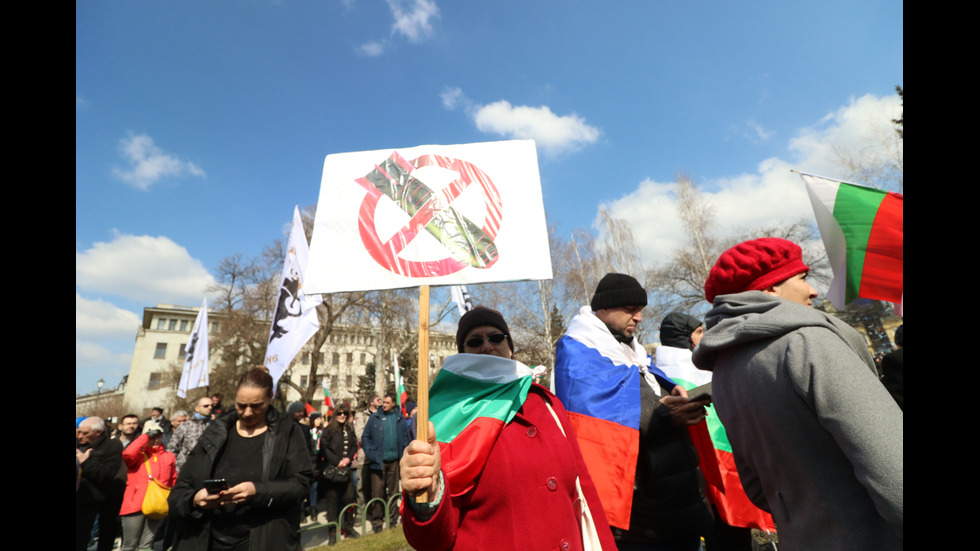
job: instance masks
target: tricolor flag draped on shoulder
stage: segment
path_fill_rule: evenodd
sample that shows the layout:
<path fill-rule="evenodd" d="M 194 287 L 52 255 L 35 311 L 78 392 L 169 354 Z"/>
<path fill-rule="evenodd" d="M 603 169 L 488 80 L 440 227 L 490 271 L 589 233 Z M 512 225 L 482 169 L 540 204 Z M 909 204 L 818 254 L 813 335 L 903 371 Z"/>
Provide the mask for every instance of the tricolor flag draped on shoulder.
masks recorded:
<path fill-rule="evenodd" d="M 715 413 L 713 406 L 709 404 L 705 420 L 709 439 L 699 438 L 697 433 L 691 435 L 698 450 L 701 468 L 708 483 L 706 489 L 710 501 L 715 505 L 720 516 L 729 526 L 755 528 L 769 532 L 775 531 L 775 525 L 771 515 L 760 509 L 751 502 L 745 492 L 736 468 L 733 452 L 724 427 Z M 687 390 L 709 383 L 713 372 L 698 370 L 693 363 L 691 351 L 667 346 L 659 346 L 656 350 L 655 365 L 672 380 Z"/>
<path fill-rule="evenodd" d="M 285 257 L 280 287 L 265 357 L 265 365 L 269 370 L 275 385 L 295 356 L 320 327 L 316 309 L 322 302 L 322 297 L 305 295 L 303 288 L 309 250 L 299 211 L 294 206 L 294 214 Z"/>
<path fill-rule="evenodd" d="M 903 195 L 800 173 L 805 183 L 834 275 L 827 297 L 839 310 L 858 297 L 887 301 L 902 305 L 904 300 L 903 256 L 904 244 L 904 224 Z"/>
<path fill-rule="evenodd" d="M 455 145 L 433 145 L 362 152 L 334 154 L 326 156 L 311 246 L 307 288 L 309 293 L 323 293 L 536 279 L 551 279 L 552 273 L 535 145 L 531 140 L 508 141 Z"/>
<path fill-rule="evenodd" d="M 202 387 L 209 386 L 209 355 L 207 301 L 205 297 L 195 320 L 188 342 L 185 347 L 185 359 L 177 391 L 177 395 L 181 398 L 186 398 L 187 390 Z"/>
<path fill-rule="evenodd" d="M 439 444 L 443 471 L 448 479 L 453 497 L 462 495 L 471 489 L 484 466 L 491 450 L 504 426 L 512 420 L 527 398 L 532 382 L 531 369 L 519 362 L 494 356 L 460 353 L 447 358 L 430 389 L 431 397 L 429 405 L 430 419 L 434 426 Z"/>
<path fill-rule="evenodd" d="M 570 323 L 567 332 L 557 343 L 554 376 L 555 392 L 565 407 L 593 481 L 597 489 L 610 525 L 625 529 L 629 528 L 635 473 L 639 449 L 639 437 L 641 369 L 652 371 L 656 369 L 644 351 L 638 361 L 643 365 L 631 363 L 614 339 L 604 337 L 600 332 L 608 331 L 586 305 Z M 616 343 L 616 348 L 608 346 L 609 342 Z"/>

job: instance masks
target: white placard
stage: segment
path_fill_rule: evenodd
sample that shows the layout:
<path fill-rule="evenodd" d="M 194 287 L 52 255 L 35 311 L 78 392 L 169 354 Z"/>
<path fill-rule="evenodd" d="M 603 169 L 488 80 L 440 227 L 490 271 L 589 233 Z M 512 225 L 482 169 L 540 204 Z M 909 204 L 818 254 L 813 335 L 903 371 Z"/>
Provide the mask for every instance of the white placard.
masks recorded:
<path fill-rule="evenodd" d="M 535 146 L 532 140 L 508 141 L 443 146 L 435 145 L 330 155 L 326 156 L 304 290 L 309 294 L 399 288 L 423 285 L 447 285 L 553 278 Z"/>

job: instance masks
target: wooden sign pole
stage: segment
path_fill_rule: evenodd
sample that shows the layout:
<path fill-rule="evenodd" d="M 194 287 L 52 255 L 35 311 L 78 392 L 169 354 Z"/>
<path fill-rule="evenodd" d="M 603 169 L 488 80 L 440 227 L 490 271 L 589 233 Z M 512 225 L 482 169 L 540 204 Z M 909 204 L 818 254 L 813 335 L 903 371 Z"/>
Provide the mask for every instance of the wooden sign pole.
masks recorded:
<path fill-rule="evenodd" d="M 428 357 L 429 331 L 429 285 L 420 285 L 419 316 L 418 369 L 417 412 L 416 428 L 417 432 L 417 439 L 424 442 L 428 442 L 428 423 L 429 361 Z M 416 496 L 416 502 L 421 503 L 429 502 L 426 492 Z"/>

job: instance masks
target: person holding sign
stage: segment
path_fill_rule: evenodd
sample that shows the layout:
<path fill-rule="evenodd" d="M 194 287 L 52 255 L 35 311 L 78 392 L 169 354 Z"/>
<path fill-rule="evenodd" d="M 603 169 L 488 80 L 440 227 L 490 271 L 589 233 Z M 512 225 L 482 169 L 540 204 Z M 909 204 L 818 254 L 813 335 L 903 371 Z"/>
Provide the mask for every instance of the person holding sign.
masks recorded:
<path fill-rule="evenodd" d="M 404 534 L 413 548 L 430 551 L 485 548 L 490 542 L 498 549 L 616 549 L 603 509 L 562 404 L 550 391 L 532 382 L 532 371 L 512 358 L 514 346 L 506 321 L 498 311 L 479 306 L 461 316 L 456 337 L 459 354 L 447 359 L 430 390 L 428 441 L 413 440 L 405 451 L 400 467 L 404 501 L 403 514 Z"/>

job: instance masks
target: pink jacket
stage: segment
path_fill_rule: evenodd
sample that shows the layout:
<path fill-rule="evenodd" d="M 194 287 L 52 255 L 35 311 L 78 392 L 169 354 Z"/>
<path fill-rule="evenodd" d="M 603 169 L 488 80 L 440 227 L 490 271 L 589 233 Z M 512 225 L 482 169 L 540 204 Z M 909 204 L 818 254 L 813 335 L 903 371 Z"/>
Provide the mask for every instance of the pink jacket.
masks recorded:
<path fill-rule="evenodd" d="M 142 511 L 142 504 L 147 488 L 150 483 L 145 464 L 148 459 L 153 478 L 163 485 L 169 488 L 173 486 L 177 477 L 174 454 L 167 452 L 162 446 L 148 447 L 149 437 L 144 434 L 138 437 L 123 450 L 123 459 L 127 467 L 127 482 L 122 505 L 120 511 L 120 515 L 126 515 Z"/>
<path fill-rule="evenodd" d="M 403 508 L 404 533 L 414 548 L 426 551 L 444 551 L 449 549 L 546 550 L 574 551 L 583 549 L 578 518 L 580 510 L 575 482 L 577 474 L 597 528 L 603 549 L 616 549 L 602 506 L 586 467 L 563 406 L 555 396 L 539 385 L 533 385 L 520 413 L 503 429 L 474 488 L 462 496 L 451 498 L 447 487 L 435 515 L 427 521 L 417 520 L 407 503 Z M 550 402 L 569 437 L 564 437 L 547 408 L 545 401 Z"/>

